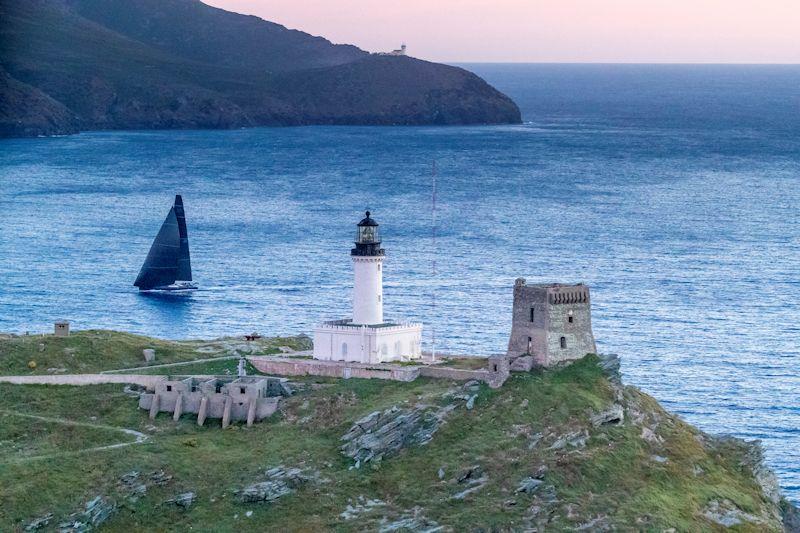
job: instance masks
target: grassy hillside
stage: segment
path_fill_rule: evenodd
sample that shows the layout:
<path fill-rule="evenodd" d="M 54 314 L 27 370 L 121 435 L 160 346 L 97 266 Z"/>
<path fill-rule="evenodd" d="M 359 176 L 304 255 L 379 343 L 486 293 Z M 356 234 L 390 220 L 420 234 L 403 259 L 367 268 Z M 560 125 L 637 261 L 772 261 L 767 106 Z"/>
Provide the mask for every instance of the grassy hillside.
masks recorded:
<path fill-rule="evenodd" d="M 242 354 L 271 354 L 280 353 L 280 347 L 303 351 L 311 346 L 308 337 L 281 337 L 260 339 L 250 342 L 235 338 L 206 341 L 168 341 L 126 333 L 101 330 L 74 331 L 69 337 L 60 338 L 53 335 L 0 336 L 0 375 L 26 375 L 62 373 L 88 373 L 132 367 L 141 367 L 199 359 Z M 148 348 L 156 349 L 156 359 L 151 365 L 143 360 L 142 350 Z M 37 366 L 32 370 L 28 365 L 32 360 Z"/>
<path fill-rule="evenodd" d="M 33 450 L 44 449 L 53 429 L 49 423 L 34 431 L 14 431 L 13 416 L 5 415 L 0 433 L 0 530 L 18 529 L 37 517 L 53 513 L 51 526 L 99 495 L 114 503 L 117 509 L 105 523 L 113 531 L 151 529 L 213 531 L 421 530 L 439 525 L 446 530 L 584 530 L 714 531 L 722 528 L 709 517 L 738 516 L 737 531 L 780 531 L 777 505 L 766 497 L 749 466 L 752 449 L 735 441 L 712 439 L 661 409 L 655 400 L 630 387 L 623 388 L 605 376 L 594 356 L 565 369 L 540 373 L 516 374 L 499 390 L 426 378 L 407 383 L 372 380 L 303 379 L 295 382 L 297 391 L 276 415 L 250 428 L 234 425 L 223 431 L 216 420 L 201 429 L 188 414 L 177 423 L 164 413 L 152 422 L 136 406 L 136 400 L 117 386 L 53 387 L 0 385 L 0 410 L 134 429 L 149 435 L 149 441 L 124 448 L 32 460 Z M 394 407 L 400 412 L 437 412 L 443 422 L 426 445 L 413 444 L 353 469 L 354 461 L 340 452 L 341 438 L 355 421 L 375 411 Z M 301 474 L 289 478 L 287 493 L 270 502 L 241 503 L 235 492 L 258 482 L 281 488 L 280 472 L 296 467 Z M 122 476 L 136 470 L 145 490 L 134 498 Z M 187 508 L 164 502 L 188 491 L 195 493 L 194 503 Z M 625 421 L 618 425 L 614 416 L 596 416 L 616 404 L 622 407 Z M 161 485 L 151 480 L 160 469 L 173 478 Z M 87 441 L 87 447 L 109 439 L 105 433 Z M 477 394 L 473 409 L 467 409 L 465 398 Z"/>

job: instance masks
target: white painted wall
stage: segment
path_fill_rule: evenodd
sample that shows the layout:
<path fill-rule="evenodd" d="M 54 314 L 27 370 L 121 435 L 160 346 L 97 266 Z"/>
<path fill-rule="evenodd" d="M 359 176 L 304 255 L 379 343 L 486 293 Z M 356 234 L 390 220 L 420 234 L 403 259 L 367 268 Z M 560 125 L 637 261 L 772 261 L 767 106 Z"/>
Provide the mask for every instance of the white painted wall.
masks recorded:
<path fill-rule="evenodd" d="M 421 324 L 412 323 L 403 325 L 377 328 L 323 324 L 314 330 L 314 359 L 368 363 L 378 363 L 416 359 L 421 357 Z"/>
<path fill-rule="evenodd" d="M 354 274 L 353 307 L 353 320 L 354 324 L 374 325 L 383 323 L 383 304 L 382 275 L 383 257 L 367 257 L 353 256 Z"/>

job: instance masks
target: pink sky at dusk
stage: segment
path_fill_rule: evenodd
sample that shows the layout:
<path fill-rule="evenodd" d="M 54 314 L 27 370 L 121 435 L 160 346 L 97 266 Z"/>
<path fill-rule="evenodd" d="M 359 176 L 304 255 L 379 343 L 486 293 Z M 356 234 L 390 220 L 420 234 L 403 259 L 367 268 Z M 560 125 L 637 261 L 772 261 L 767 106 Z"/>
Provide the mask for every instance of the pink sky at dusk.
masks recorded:
<path fill-rule="evenodd" d="M 209 4 L 233 11 L 254 15 L 342 43 L 351 43 L 369 51 L 388 51 L 405 42 L 412 56 L 436 61 L 515 62 L 683 62 L 742 63 L 800 63 L 800 0 L 387 0 L 205 0 Z"/>

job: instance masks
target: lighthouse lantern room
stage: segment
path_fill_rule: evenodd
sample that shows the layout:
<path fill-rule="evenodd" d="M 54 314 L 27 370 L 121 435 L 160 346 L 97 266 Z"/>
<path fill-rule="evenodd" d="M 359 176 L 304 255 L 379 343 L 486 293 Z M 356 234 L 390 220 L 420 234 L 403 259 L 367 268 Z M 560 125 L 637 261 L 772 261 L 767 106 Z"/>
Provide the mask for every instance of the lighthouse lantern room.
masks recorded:
<path fill-rule="evenodd" d="M 354 269 L 353 310 L 352 318 L 321 323 L 314 331 L 314 357 L 318 359 L 370 363 L 409 360 L 421 357 L 421 323 L 384 321 L 382 280 L 385 252 L 382 247 L 378 224 L 367 210 L 365 217 L 357 225 L 355 247 L 350 250 Z"/>

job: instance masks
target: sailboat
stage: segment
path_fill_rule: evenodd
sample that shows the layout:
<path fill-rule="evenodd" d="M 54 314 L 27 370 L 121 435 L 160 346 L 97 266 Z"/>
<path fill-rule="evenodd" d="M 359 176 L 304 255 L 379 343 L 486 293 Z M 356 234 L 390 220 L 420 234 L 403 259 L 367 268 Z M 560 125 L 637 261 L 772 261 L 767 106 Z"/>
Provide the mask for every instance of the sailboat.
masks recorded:
<path fill-rule="evenodd" d="M 192 282 L 192 277 L 187 230 L 183 203 L 181 195 L 176 195 L 174 203 L 160 229 L 153 243 L 137 277 L 134 284 L 141 291 L 183 291 L 197 289 L 197 284 Z"/>

